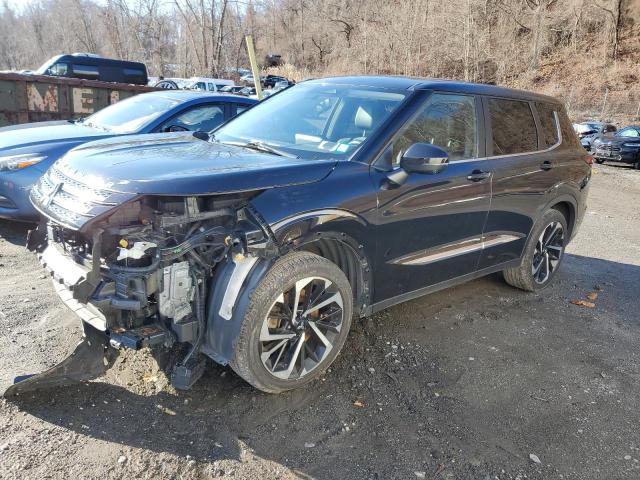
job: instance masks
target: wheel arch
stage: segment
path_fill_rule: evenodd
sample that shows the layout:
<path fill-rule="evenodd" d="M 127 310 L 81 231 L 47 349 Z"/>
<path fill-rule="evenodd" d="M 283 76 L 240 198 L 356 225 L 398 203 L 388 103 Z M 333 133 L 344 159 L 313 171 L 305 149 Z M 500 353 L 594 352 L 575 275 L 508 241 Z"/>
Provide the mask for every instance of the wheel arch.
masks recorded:
<path fill-rule="evenodd" d="M 370 305 L 373 291 L 373 279 L 370 253 L 374 248 L 365 241 L 368 224 L 362 217 L 346 210 L 334 209 L 324 209 L 313 212 L 308 212 L 290 219 L 278 222 L 272 226 L 282 254 L 294 251 L 306 251 L 323 257 L 335 264 L 343 271 L 353 289 L 354 310 L 363 316 Z"/>
<path fill-rule="evenodd" d="M 364 243 L 359 243 L 356 237 L 365 238 L 351 232 L 364 232 L 367 224 L 363 219 L 349 212 L 323 210 L 297 216 L 289 221 L 282 221 L 270 225 L 275 240 L 278 244 L 279 254 L 271 256 L 250 256 L 237 260 L 227 260 L 218 267 L 211 283 L 207 304 L 207 317 L 205 339 L 201 351 L 218 363 L 226 365 L 233 359 L 240 329 L 253 292 L 276 261 L 284 255 L 294 251 L 305 251 L 316 254 L 336 264 L 345 274 L 354 292 L 354 310 L 363 315 L 368 311 L 372 294 L 372 268 Z"/>
<path fill-rule="evenodd" d="M 564 195 L 551 201 L 545 210 L 552 209 L 558 210 L 566 219 L 569 232 L 569 238 L 573 238 L 575 223 L 576 225 L 577 211 L 577 202 L 571 195 Z"/>

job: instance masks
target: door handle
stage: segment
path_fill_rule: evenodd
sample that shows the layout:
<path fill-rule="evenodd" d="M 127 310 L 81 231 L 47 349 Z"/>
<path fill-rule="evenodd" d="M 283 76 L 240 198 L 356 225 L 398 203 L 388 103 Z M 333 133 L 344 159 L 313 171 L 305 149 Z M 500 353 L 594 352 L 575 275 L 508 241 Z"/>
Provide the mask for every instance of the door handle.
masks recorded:
<path fill-rule="evenodd" d="M 470 181 L 477 182 L 491 177 L 491 172 L 487 171 L 478 170 L 474 170 L 471 174 L 466 177 Z"/>
<path fill-rule="evenodd" d="M 547 171 L 553 168 L 553 166 L 551 162 L 547 160 L 542 163 L 540 167 L 541 169 Z"/>

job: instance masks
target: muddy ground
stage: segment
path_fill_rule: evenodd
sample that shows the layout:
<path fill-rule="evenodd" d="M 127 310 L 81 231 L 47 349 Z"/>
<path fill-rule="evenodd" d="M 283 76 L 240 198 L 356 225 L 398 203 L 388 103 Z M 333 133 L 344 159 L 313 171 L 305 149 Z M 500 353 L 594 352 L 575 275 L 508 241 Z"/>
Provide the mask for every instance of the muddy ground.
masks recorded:
<path fill-rule="evenodd" d="M 537 295 L 508 288 L 497 274 L 398 306 L 353 326 L 346 348 L 325 378 L 304 390 L 276 396 L 259 393 L 244 383 L 231 370 L 213 365 L 192 391 L 180 394 L 167 387 L 165 378 L 143 352 L 127 356 L 103 380 L 30 397 L 17 402 L 0 401 L 0 478 L 239 478 L 243 479 L 302 478 L 333 479 L 640 479 L 640 172 L 618 166 L 598 166 L 594 175 L 588 213 L 554 286 Z M 26 228 L 5 223 L 0 225 L 0 391 L 18 374 L 38 371 L 61 360 L 80 338 L 79 324 L 59 302 L 33 256 L 22 249 Z M 579 307 L 569 302 L 596 291 L 595 308 Z"/>

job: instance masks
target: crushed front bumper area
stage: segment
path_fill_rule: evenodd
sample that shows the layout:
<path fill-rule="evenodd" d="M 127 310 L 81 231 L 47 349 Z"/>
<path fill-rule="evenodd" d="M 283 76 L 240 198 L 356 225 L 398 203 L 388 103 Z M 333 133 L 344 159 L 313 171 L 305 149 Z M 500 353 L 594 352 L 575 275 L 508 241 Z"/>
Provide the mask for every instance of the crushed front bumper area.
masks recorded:
<path fill-rule="evenodd" d="M 69 228 L 52 219 L 43 222 L 28 235 L 27 248 L 35 253 L 52 278 L 55 289 L 63 302 L 82 320 L 85 331 L 90 333 L 72 356 L 53 369 L 29 380 L 30 389 L 45 388 L 95 377 L 107 370 L 97 366 L 104 362 L 104 350 L 114 357 L 119 350 L 154 347 L 154 355 L 176 346 L 179 357 L 171 372 L 172 385 L 178 389 L 189 389 L 202 374 L 207 356 L 225 366 L 232 358 L 242 316 L 234 310 L 239 297 L 244 294 L 244 281 L 254 270 L 260 257 L 269 263 L 277 250 L 267 228 L 243 197 L 230 199 L 154 197 L 121 206 L 110 215 L 82 229 Z M 80 375 L 82 363 L 89 365 L 86 376 Z M 76 362 L 90 355 L 97 360 Z M 98 342 L 104 348 L 93 348 Z"/>
<path fill-rule="evenodd" d="M 104 333 L 97 330 L 87 323 L 83 323 L 84 331 L 83 339 L 69 356 L 58 364 L 39 374 L 16 377 L 13 384 L 2 394 L 6 398 L 15 397 L 43 389 L 71 385 L 78 382 L 87 381 L 98 377 L 105 373 L 111 366 L 117 355 L 117 351 L 109 346 L 109 340 Z"/>

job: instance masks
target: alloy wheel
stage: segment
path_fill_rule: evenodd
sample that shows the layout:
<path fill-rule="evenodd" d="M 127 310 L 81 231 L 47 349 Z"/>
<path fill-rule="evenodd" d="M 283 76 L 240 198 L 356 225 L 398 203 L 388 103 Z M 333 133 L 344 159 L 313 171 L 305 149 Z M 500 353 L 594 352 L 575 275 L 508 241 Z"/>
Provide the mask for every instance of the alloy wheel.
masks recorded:
<path fill-rule="evenodd" d="M 343 299 L 336 285 L 328 279 L 314 276 L 296 281 L 294 286 L 279 295 L 272 305 L 261 326 L 259 341 L 259 353 L 263 365 L 271 375 L 285 380 L 302 378 L 316 368 L 329 355 L 338 339 L 344 319 Z"/>
<path fill-rule="evenodd" d="M 534 280 L 537 284 L 544 284 L 551 276 L 559 264 L 564 251 L 565 239 L 563 226 L 560 222 L 554 221 L 545 228 L 538 239 L 533 257 L 532 266 L 532 273 Z"/>

